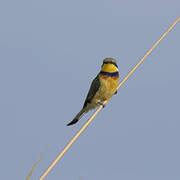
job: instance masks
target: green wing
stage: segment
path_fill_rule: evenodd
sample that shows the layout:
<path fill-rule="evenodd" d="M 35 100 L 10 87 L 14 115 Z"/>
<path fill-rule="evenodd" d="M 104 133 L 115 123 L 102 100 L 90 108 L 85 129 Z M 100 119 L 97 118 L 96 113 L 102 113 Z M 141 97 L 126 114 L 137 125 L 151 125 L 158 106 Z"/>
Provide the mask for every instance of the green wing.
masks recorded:
<path fill-rule="evenodd" d="M 91 85 L 87 96 L 83 107 L 84 109 L 88 103 L 91 103 L 91 101 L 95 95 L 98 90 L 100 86 L 100 83 L 99 76 L 98 74 L 94 80 L 93 80 Z"/>

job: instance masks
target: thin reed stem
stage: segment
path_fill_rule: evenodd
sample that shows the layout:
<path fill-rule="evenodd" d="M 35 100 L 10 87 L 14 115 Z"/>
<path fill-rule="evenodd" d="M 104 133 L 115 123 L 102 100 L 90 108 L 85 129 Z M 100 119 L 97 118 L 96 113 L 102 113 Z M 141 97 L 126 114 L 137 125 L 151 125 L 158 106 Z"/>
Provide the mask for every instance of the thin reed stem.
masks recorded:
<path fill-rule="evenodd" d="M 56 158 L 44 172 L 39 179 L 39 180 L 43 180 L 49 173 L 57 163 L 63 156 L 72 145 L 78 138 L 81 134 L 88 126 L 93 120 L 96 116 L 101 110 L 103 107 L 104 106 L 100 105 L 90 118 L 89 118 L 81 128 L 69 142 L 65 147 L 59 154 Z M 165 38 L 165 37 L 174 26 L 180 21 L 180 17 L 178 17 L 174 23 L 170 26 L 160 38 L 160 39 L 155 42 L 154 44 L 145 54 L 138 62 L 133 68 L 124 78 L 120 83 L 117 88 L 117 91 L 126 81 L 133 73 L 145 59 L 155 48 L 160 42 L 161 40 Z M 107 100 L 106 102 L 103 104 L 107 104 Z"/>

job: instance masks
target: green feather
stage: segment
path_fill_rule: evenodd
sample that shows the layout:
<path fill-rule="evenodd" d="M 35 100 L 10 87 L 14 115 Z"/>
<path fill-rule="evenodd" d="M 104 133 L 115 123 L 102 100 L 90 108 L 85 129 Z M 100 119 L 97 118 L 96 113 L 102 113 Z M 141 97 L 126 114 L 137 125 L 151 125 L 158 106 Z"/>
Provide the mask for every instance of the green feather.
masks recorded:
<path fill-rule="evenodd" d="M 87 103 L 90 103 L 93 98 L 98 90 L 99 90 L 100 85 L 99 74 L 98 74 L 94 80 L 93 80 L 91 85 L 87 96 L 83 107 L 84 109 L 86 107 Z"/>

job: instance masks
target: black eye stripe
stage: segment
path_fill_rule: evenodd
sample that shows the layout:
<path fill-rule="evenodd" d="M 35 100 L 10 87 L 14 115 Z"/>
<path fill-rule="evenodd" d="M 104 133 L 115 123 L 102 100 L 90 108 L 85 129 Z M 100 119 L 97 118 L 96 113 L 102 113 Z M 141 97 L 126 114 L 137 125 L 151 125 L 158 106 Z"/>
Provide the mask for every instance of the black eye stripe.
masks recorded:
<path fill-rule="evenodd" d="M 112 64 L 116 66 L 118 68 L 117 64 L 114 62 L 105 62 L 102 64 Z"/>

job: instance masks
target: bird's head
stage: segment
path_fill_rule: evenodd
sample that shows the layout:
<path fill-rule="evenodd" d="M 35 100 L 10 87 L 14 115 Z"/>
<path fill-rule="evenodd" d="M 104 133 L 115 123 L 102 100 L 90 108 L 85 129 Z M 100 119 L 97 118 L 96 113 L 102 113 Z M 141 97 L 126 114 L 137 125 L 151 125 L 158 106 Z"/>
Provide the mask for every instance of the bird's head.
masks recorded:
<path fill-rule="evenodd" d="M 103 61 L 103 63 L 101 67 L 101 71 L 108 72 L 114 72 L 118 71 L 118 67 L 115 59 L 111 58 L 105 58 Z"/>

